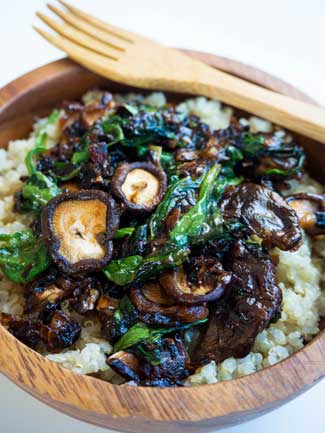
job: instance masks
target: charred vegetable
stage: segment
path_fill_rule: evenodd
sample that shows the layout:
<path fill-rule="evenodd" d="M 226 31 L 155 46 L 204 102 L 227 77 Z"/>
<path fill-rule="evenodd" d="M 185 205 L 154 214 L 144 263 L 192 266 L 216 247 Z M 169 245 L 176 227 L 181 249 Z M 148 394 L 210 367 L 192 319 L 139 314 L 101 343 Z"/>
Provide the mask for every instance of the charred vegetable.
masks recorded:
<path fill-rule="evenodd" d="M 316 235 L 325 233 L 325 196 L 316 194 L 306 193 L 299 193 L 294 195 L 287 198 L 286 200 L 289 204 L 296 212 L 299 220 L 299 224 L 301 228 L 305 230 L 307 233 Z"/>
<path fill-rule="evenodd" d="M 157 206 L 162 199 L 165 193 L 167 184 L 167 177 L 162 169 L 150 163 L 140 162 L 136 162 L 131 164 L 123 164 L 118 167 L 115 172 L 112 181 L 112 188 L 113 192 L 123 203 L 128 210 L 138 213 L 149 213 Z"/>
<path fill-rule="evenodd" d="M 100 191 L 91 190 L 91 191 L 84 190 L 79 192 L 61 194 L 49 202 L 42 214 L 42 232 L 47 241 L 53 261 L 65 272 L 75 274 L 104 268 L 112 257 L 112 239 L 118 225 L 119 219 L 114 200 L 106 194 Z"/>

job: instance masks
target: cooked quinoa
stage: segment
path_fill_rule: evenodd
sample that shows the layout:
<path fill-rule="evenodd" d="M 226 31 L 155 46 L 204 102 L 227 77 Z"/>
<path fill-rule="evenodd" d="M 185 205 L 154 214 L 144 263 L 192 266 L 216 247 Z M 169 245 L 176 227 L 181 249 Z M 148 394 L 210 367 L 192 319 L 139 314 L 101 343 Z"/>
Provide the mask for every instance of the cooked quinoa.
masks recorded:
<path fill-rule="evenodd" d="M 273 365 L 293 354 L 315 335 L 319 332 L 319 324 L 321 316 L 325 316 L 324 262 L 325 254 L 325 242 L 321 240 L 314 241 L 304 233 L 302 245 L 296 252 L 282 251 L 277 248 L 272 250 L 271 256 L 277 264 L 276 269 L 276 278 L 283 295 L 281 317 L 258 335 L 251 353 L 242 359 L 228 358 L 218 365 L 213 361 L 199 368 L 183 382 L 187 387 L 227 380 L 249 374 L 268 366 Z M 11 141 L 6 149 L 0 149 L 0 233 L 13 233 L 27 228 L 31 222 L 31 217 L 27 214 L 20 214 L 13 211 L 14 194 L 22 187 L 21 177 L 27 175 L 25 160 L 26 154 L 34 147 L 37 134 L 45 121 L 39 120 L 35 123 L 34 130 L 28 139 Z M 106 356 L 112 352 L 112 345 L 101 337 L 100 324 L 94 320 L 80 316 L 82 327 L 81 336 L 74 348 L 55 354 L 44 353 L 47 358 L 77 373 L 91 374 L 119 384 L 120 379 L 106 363 Z M 228 128 L 233 111 L 230 107 L 225 107 L 218 101 L 214 101 L 201 97 L 196 97 L 182 102 L 178 107 L 180 111 L 196 115 L 213 129 Z M 22 316 L 25 302 L 21 286 L 6 279 L 4 275 L 0 275 L 0 311 Z M 302 192 L 323 194 L 323 187 L 306 173 L 301 181 L 290 180 L 290 190 L 286 191 L 286 195 Z M 153 106 L 165 106 L 166 100 L 163 93 L 153 93 L 146 97 L 136 94 L 125 95 L 117 97 L 118 102 L 140 101 Z M 241 123 L 249 125 L 251 132 L 273 132 L 275 127 L 269 122 L 255 117 L 241 119 Z M 60 115 L 56 122 L 46 127 L 46 145 L 49 149 L 56 144 L 59 136 Z M 100 91 L 92 91 L 83 96 L 84 104 L 89 104 L 103 96 Z M 191 339 L 195 332 L 189 330 L 186 337 Z M 285 132 L 278 128 L 277 134 L 285 136 Z"/>

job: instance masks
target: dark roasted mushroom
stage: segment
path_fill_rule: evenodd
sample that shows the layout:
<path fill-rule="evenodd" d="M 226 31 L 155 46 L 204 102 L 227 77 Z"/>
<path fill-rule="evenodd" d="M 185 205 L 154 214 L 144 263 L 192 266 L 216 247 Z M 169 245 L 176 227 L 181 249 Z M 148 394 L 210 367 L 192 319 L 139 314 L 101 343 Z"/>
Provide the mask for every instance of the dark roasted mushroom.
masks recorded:
<path fill-rule="evenodd" d="M 137 355 L 123 351 L 118 352 L 110 356 L 107 360 L 108 365 L 121 376 L 128 381 L 132 380 L 137 384 L 144 386 L 158 386 L 162 387 L 180 385 L 185 378 L 189 376 L 191 368 L 188 355 L 181 338 L 177 335 L 173 338 L 164 338 L 156 344 L 155 348 L 144 347 L 142 351 L 159 350 L 159 365 L 153 365 L 146 360 Z"/>
<path fill-rule="evenodd" d="M 182 305 L 177 304 L 174 299 L 170 299 L 164 292 L 158 283 L 147 283 L 141 288 L 132 288 L 130 292 L 130 299 L 136 307 L 139 312 L 141 320 L 151 325 L 175 326 L 177 324 L 191 323 L 206 318 L 208 314 L 208 309 L 204 304 L 192 306 Z"/>
<path fill-rule="evenodd" d="M 221 263 L 216 259 L 212 257 L 195 257 L 190 259 L 190 263 L 179 269 L 166 272 L 160 277 L 160 283 L 166 292 L 179 302 L 183 304 L 201 304 L 205 302 L 215 301 L 222 296 L 228 283 L 230 282 L 231 274 L 223 269 Z"/>
<path fill-rule="evenodd" d="M 99 299 L 97 303 L 96 308 L 97 311 L 110 317 L 114 314 L 114 311 L 118 308 L 119 300 L 120 299 L 113 298 L 106 295 L 102 295 Z"/>
<path fill-rule="evenodd" d="M 9 332 L 13 334 L 18 339 L 30 347 L 35 348 L 42 341 L 50 352 L 64 349 L 72 346 L 79 337 L 81 330 L 81 325 L 77 322 L 69 318 L 64 312 L 58 310 L 53 312 L 48 323 L 44 323 L 40 320 L 22 319 L 8 314 L 0 313 L 0 323 L 7 327 Z"/>
<path fill-rule="evenodd" d="M 112 179 L 112 192 L 120 199 L 121 199 L 127 209 L 135 213 L 149 213 L 157 206 L 162 199 L 165 193 L 167 185 L 167 177 L 164 171 L 160 168 L 150 163 L 144 162 L 136 162 L 128 164 L 127 163 L 120 165 L 116 170 Z"/>
<path fill-rule="evenodd" d="M 325 233 L 325 195 L 314 194 L 308 193 L 299 193 L 289 197 L 286 199 L 289 204 L 296 212 L 299 220 L 299 224 L 301 228 L 305 230 L 309 234 L 316 235 Z"/>
<path fill-rule="evenodd" d="M 157 386 L 161 387 L 181 385 L 183 380 L 190 375 L 191 367 L 188 354 L 185 348 L 182 340 L 179 335 L 176 335 L 172 338 L 168 337 L 161 339 L 160 348 L 159 365 L 152 365 L 148 363 L 144 364 L 144 377 L 141 382 L 141 385 L 146 386 Z"/>
<path fill-rule="evenodd" d="M 43 290 L 31 292 L 28 297 L 25 309 L 25 312 L 32 311 L 38 311 L 40 312 L 47 303 L 56 303 L 64 297 L 64 291 L 55 285 L 54 284 L 49 286 L 42 288 Z"/>
<path fill-rule="evenodd" d="M 301 233 L 297 216 L 293 209 L 285 201 L 279 194 L 263 186 L 252 183 L 247 183 L 236 187 L 230 187 L 225 193 L 221 200 L 220 205 L 225 220 L 238 220 L 244 224 L 249 231 L 261 238 L 266 246 L 276 246 L 283 250 L 293 250 L 299 247 L 301 240 Z"/>
<path fill-rule="evenodd" d="M 10 314 L 0 313 L 0 321 L 1 325 L 5 326 L 11 334 L 15 336 L 18 340 L 22 342 L 28 346 L 35 349 L 41 340 L 40 332 L 42 324 L 40 321 L 29 319 L 23 319 Z"/>
<path fill-rule="evenodd" d="M 234 276 L 228 297 L 221 302 L 216 304 L 210 315 L 210 319 L 204 336 L 200 341 L 199 347 L 196 351 L 196 360 L 199 364 L 212 360 L 220 362 L 229 357 L 245 357 L 250 351 L 258 334 L 267 327 L 273 317 L 279 313 L 282 297 L 281 291 L 276 284 L 273 264 L 265 251 L 259 247 L 246 245 L 242 240 L 234 242 L 226 259 L 227 266 Z"/>
<path fill-rule="evenodd" d="M 24 313 L 29 314 L 29 318 L 32 315 L 37 317 L 46 306 L 49 303 L 57 303 L 63 299 L 68 293 L 60 285 L 58 279 L 58 271 L 52 267 L 48 271 L 45 275 L 35 279 L 31 282 L 25 287 L 25 300 Z"/>
<path fill-rule="evenodd" d="M 43 327 L 41 332 L 42 338 L 46 345 L 49 351 L 54 351 L 67 348 L 72 346 L 80 336 L 81 329 L 81 325 L 77 322 L 69 318 L 63 311 L 58 310 L 54 312 L 54 313 L 48 325 Z"/>
<path fill-rule="evenodd" d="M 52 199 L 43 210 L 41 217 L 42 232 L 48 244 L 51 255 L 55 263 L 62 271 L 72 274 L 102 269 L 111 260 L 113 245 L 112 240 L 119 221 L 119 215 L 114 200 L 104 192 L 95 190 L 86 190 L 78 192 L 61 194 Z"/>
<path fill-rule="evenodd" d="M 124 351 L 119 351 L 108 357 L 107 362 L 108 365 L 121 376 L 128 381 L 132 380 L 138 383 L 140 382 L 141 370 L 141 362 L 139 358 L 135 355 L 131 353 Z"/>

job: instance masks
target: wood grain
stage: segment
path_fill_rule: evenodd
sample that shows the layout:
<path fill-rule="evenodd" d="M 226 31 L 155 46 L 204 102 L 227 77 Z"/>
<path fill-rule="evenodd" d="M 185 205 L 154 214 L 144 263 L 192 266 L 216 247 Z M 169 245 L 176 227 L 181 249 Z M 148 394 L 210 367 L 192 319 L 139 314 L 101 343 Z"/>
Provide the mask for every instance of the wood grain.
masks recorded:
<path fill-rule="evenodd" d="M 190 388 L 161 389 L 124 386 L 115 386 L 88 376 L 77 375 L 56 365 L 22 344 L 0 326 L 0 370 L 16 384 L 40 400 L 65 413 L 88 422 L 108 428 L 130 432 L 204 432 L 245 421 L 277 407 L 303 392 L 325 376 L 325 331 L 323 331 L 300 351 L 278 364 L 246 377 L 216 384 Z M 0 146 L 5 146 L 9 138 L 19 138 L 25 136 L 32 124 L 34 114 L 45 113 L 63 100 L 77 98 L 88 89 L 95 87 L 105 87 L 112 91 L 128 91 L 130 87 L 118 85 L 95 75 L 69 60 L 64 59 L 45 66 L 27 74 L 0 90 Z M 199 53 L 190 53 L 228 72 L 240 75 L 247 79 L 302 99 L 308 98 L 292 87 L 262 72 L 229 60 Z M 298 137 L 309 155 L 312 170 L 320 178 L 325 161 L 324 145 Z M 180 95 L 172 95 L 176 100 Z"/>
<path fill-rule="evenodd" d="M 166 91 L 181 91 L 185 93 L 216 98 L 223 102 L 258 115 L 282 126 L 309 137 L 325 143 L 325 110 L 321 108 L 259 86 L 215 68 L 209 66 L 174 49 L 160 44 L 146 37 L 112 26 L 109 22 L 104 22 L 61 0 L 61 2 L 67 10 L 63 10 L 50 4 L 47 7 L 63 21 L 57 21 L 43 13 L 37 13 L 38 17 L 56 33 L 50 33 L 38 28 L 34 28 L 38 33 L 53 45 L 65 52 L 69 57 L 92 71 L 117 82 L 130 84 L 145 89 L 160 89 Z"/>

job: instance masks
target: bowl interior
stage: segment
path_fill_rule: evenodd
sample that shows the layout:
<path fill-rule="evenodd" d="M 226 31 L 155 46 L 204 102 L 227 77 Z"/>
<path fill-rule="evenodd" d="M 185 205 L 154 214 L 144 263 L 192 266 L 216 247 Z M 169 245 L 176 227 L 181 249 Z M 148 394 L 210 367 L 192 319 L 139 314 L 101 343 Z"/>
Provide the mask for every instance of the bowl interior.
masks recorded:
<path fill-rule="evenodd" d="M 250 376 L 226 382 L 189 389 L 149 389 L 124 386 L 118 387 L 87 376 L 80 376 L 53 364 L 35 352 L 20 343 L 0 326 L 0 369 L 17 384 L 38 398 L 66 413 L 101 426 L 141 433 L 145 427 L 158 432 L 206 431 L 248 419 L 279 405 L 311 385 L 325 375 L 325 333 L 321 333 L 303 349 L 281 363 Z M 104 88 L 112 92 L 136 91 L 137 89 L 117 84 L 91 73 L 69 60 L 65 59 L 47 65 L 20 78 L 0 91 L 0 147 L 5 147 L 9 140 L 26 137 L 32 126 L 35 116 L 43 116 L 65 99 L 75 100 L 91 88 Z M 310 99 L 290 86 L 261 72 L 228 60 L 207 55 L 195 54 L 214 65 L 257 83 L 306 100 Z M 297 135 L 298 142 L 305 147 L 311 173 L 320 181 L 325 182 L 325 156 L 324 145 Z M 186 96 L 172 93 L 171 98 L 178 100 Z"/>

